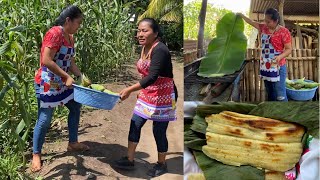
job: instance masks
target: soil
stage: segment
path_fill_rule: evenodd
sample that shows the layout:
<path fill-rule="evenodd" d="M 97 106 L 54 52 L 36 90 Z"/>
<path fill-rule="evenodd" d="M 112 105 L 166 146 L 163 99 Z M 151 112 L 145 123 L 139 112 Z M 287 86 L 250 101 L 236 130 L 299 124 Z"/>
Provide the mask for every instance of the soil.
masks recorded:
<path fill-rule="evenodd" d="M 91 150 L 86 152 L 66 152 L 68 140 L 68 132 L 66 123 L 62 121 L 49 130 L 46 141 L 44 145 L 42 158 L 43 162 L 43 166 L 40 172 L 31 174 L 30 169 L 26 170 L 35 178 L 40 176 L 44 179 L 74 179 L 78 180 L 89 179 L 107 180 L 118 179 L 151 179 L 145 174 L 157 161 L 157 151 L 155 142 L 152 131 L 152 121 L 148 121 L 143 127 L 140 142 L 137 148 L 135 160 L 135 170 L 131 171 L 120 170 L 113 167 L 113 161 L 125 155 L 127 150 L 128 136 L 130 122 L 138 91 L 131 94 L 129 98 L 117 104 L 112 111 L 92 109 L 84 106 L 80 121 L 79 134 L 79 141 L 84 143 L 90 146 Z M 168 173 L 153 179 L 183 179 L 183 79 L 183 63 L 173 60 L 174 78 L 179 93 L 179 97 L 177 103 L 177 113 L 178 121 L 170 122 L 167 132 L 169 147 L 167 158 Z M 128 65 L 125 69 L 124 73 L 118 77 L 117 82 L 105 84 L 106 88 L 115 92 L 118 92 L 127 86 L 134 84 L 140 79 L 134 65 Z M 29 162 L 31 162 L 31 157 L 28 158 Z"/>

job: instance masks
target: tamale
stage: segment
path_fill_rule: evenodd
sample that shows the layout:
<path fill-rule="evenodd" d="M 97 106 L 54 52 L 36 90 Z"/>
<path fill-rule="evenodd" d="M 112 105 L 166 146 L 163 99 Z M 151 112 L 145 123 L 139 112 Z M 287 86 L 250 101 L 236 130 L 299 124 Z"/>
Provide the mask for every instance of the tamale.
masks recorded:
<path fill-rule="evenodd" d="M 202 148 L 203 152 L 208 156 L 221 162 L 230 165 L 238 166 L 243 165 L 249 165 L 270 170 L 283 172 L 293 168 L 300 158 L 302 151 L 302 145 L 301 140 L 305 130 L 302 126 L 273 119 L 260 117 L 251 115 L 246 115 L 228 111 L 224 111 L 220 113 L 206 117 L 206 120 L 208 124 L 206 135 L 207 145 Z"/>

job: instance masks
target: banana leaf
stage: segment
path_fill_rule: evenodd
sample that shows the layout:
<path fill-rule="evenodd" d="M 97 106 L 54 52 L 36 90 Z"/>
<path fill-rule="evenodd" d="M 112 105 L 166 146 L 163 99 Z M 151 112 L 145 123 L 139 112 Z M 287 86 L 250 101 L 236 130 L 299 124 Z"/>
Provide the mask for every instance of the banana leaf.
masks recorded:
<path fill-rule="evenodd" d="M 282 102 L 264 102 L 259 104 L 256 108 L 252 110 L 249 114 L 254 115 L 285 121 L 290 122 L 297 123 L 306 127 L 309 134 L 316 138 L 319 138 L 319 102 L 290 102 L 286 103 Z"/>
<path fill-rule="evenodd" d="M 214 77 L 223 76 L 228 74 L 232 74 L 241 68 L 241 64 L 244 62 L 245 58 L 247 44 L 247 40 L 244 34 L 244 23 L 241 17 L 238 16 L 233 13 L 226 13 L 222 18 L 217 24 L 216 28 L 216 32 L 217 36 L 209 43 L 208 49 L 208 53 L 201 62 L 199 69 L 198 76 L 207 77 Z"/>
<path fill-rule="evenodd" d="M 220 103 L 212 105 L 199 105 L 196 109 L 196 116 L 194 116 L 192 125 L 191 125 L 190 129 L 196 132 L 204 134 L 206 133 L 207 124 L 205 120 L 205 117 L 212 114 L 217 114 L 223 111 L 231 111 L 246 114 L 248 113 L 255 108 L 258 105 L 246 103 L 228 102 L 220 102 Z"/>
<path fill-rule="evenodd" d="M 206 145 L 206 140 L 204 134 L 197 133 L 191 130 L 189 130 L 184 132 L 184 142 L 185 146 L 191 149 L 195 150 L 202 151 L 202 146 Z"/>
<path fill-rule="evenodd" d="M 194 154 L 196 158 L 196 160 L 204 174 L 206 179 L 209 180 L 264 180 L 264 171 L 250 166 L 239 166 L 241 167 L 226 165 L 221 163 L 217 161 L 206 156 L 206 155 L 199 151 L 194 151 Z"/>
<path fill-rule="evenodd" d="M 196 114 L 200 116 L 205 117 L 212 114 L 216 114 L 221 112 L 224 111 L 231 111 L 246 114 L 248 113 L 255 108 L 256 108 L 257 105 L 255 104 L 244 103 L 230 102 L 219 102 L 218 104 L 206 105 L 201 105 L 197 106 L 196 110 Z"/>

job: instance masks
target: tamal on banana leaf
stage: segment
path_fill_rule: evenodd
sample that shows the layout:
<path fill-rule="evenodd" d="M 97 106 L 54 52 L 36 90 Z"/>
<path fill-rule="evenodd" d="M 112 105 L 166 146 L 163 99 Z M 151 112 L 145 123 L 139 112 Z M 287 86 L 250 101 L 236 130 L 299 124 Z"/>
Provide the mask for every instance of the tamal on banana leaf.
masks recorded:
<path fill-rule="evenodd" d="M 199 142 L 206 139 L 198 134 L 206 132 L 207 125 L 204 119 L 206 115 L 219 113 L 224 110 L 232 111 L 246 114 L 250 114 L 258 116 L 272 118 L 284 121 L 297 123 L 306 127 L 314 137 L 318 137 L 319 127 L 318 121 L 319 115 L 319 108 L 317 103 L 311 102 L 291 102 L 286 105 L 282 102 L 263 102 L 258 105 L 239 103 L 228 102 L 206 107 L 201 107 L 197 108 L 197 115 L 194 119 L 193 123 L 188 130 L 192 131 L 196 130 L 197 133 L 188 132 L 193 135 L 189 137 L 195 142 Z M 204 172 L 206 179 L 238 179 L 264 179 L 265 174 L 264 171 L 251 166 L 241 166 L 239 167 L 226 165 L 208 157 L 201 151 L 198 150 L 202 143 L 190 143 L 186 146 L 192 149 L 200 167 Z M 199 123 L 202 125 L 194 125 Z M 200 109 L 203 108 L 203 111 Z"/>

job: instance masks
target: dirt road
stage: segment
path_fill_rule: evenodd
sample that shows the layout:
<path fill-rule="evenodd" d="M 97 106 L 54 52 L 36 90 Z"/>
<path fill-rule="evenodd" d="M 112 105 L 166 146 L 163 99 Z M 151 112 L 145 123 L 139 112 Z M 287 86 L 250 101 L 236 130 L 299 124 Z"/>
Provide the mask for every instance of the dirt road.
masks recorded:
<path fill-rule="evenodd" d="M 137 148 L 135 170 L 129 171 L 118 170 L 112 166 L 113 161 L 126 154 L 128 132 L 133 109 L 136 101 L 136 97 L 137 93 L 133 93 L 128 99 L 118 104 L 112 111 L 102 110 L 94 110 L 90 111 L 86 110 L 82 114 L 79 132 L 79 140 L 85 143 L 91 147 L 91 151 L 80 153 L 72 153 L 66 152 L 67 142 L 68 142 L 66 125 L 62 124 L 62 130 L 48 132 L 50 138 L 47 139 L 43 149 L 45 162 L 42 170 L 38 173 L 33 175 L 35 177 L 40 176 L 46 179 L 74 179 L 78 180 L 87 179 L 97 179 L 101 180 L 110 179 L 151 179 L 145 174 L 153 165 L 157 160 L 156 144 L 152 132 L 152 122 L 148 121 L 143 128 L 140 142 Z M 169 173 L 153 179 L 179 180 L 183 178 L 183 105 L 183 64 L 173 61 L 174 71 L 174 78 L 179 92 L 179 96 L 177 104 L 178 110 L 177 109 L 178 120 L 174 122 L 170 122 L 167 133 L 169 144 L 169 152 L 167 158 L 167 162 Z M 105 84 L 108 89 L 118 92 L 126 86 L 136 83 L 139 78 L 134 66 L 128 66 L 127 70 L 123 77 L 124 80 L 119 83 Z"/>

